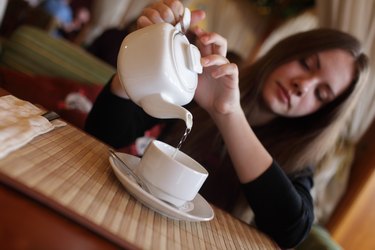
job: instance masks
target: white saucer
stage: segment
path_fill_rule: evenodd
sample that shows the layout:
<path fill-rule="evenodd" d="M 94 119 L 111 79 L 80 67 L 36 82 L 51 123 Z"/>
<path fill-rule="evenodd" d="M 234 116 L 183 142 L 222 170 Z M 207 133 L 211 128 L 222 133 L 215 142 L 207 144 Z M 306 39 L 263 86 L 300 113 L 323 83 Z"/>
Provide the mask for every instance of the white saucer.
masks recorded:
<path fill-rule="evenodd" d="M 199 194 L 191 201 L 193 204 L 192 209 L 180 209 L 172 206 L 151 195 L 151 194 L 143 190 L 136 182 L 133 177 L 129 176 L 126 172 L 121 165 L 116 164 L 116 162 L 110 155 L 109 160 L 113 170 L 116 176 L 126 189 L 132 195 L 142 203 L 146 206 L 161 214 L 166 216 L 172 219 L 178 220 L 193 221 L 207 221 L 212 220 L 214 216 L 214 212 L 212 208 L 208 202 Z M 139 164 L 140 158 L 132 155 L 117 152 L 117 154 L 124 162 L 129 167 L 133 169 Z"/>

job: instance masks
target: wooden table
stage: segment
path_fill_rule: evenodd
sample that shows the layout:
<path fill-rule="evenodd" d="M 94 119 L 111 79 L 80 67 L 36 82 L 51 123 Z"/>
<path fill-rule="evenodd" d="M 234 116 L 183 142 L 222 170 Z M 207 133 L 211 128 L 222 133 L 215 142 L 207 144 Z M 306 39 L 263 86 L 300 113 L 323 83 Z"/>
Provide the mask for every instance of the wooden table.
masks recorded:
<path fill-rule="evenodd" d="M 28 144 L 0 160 L 0 245 L 6 249 L 116 249 L 120 248 L 135 249 L 277 249 L 277 245 L 257 229 L 243 223 L 214 206 L 215 218 L 208 222 L 192 222 L 172 220 L 157 213 L 143 205 L 130 195 L 115 177 L 108 160 L 108 146 L 68 124 L 35 138 Z M 4 93 L 0 88 L 0 94 Z"/>

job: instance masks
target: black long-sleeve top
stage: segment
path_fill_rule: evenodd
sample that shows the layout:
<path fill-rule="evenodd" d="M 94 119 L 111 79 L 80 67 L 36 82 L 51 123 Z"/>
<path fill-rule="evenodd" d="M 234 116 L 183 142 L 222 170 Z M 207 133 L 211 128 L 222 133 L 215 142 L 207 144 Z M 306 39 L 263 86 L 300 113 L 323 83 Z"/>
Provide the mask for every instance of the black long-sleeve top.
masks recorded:
<path fill-rule="evenodd" d="M 314 219 L 312 198 L 310 192 L 313 185 L 312 170 L 309 168 L 288 177 L 275 160 L 272 165 L 261 175 L 256 179 L 250 182 L 241 185 L 247 200 L 254 213 L 254 218 L 256 226 L 268 235 L 283 248 L 291 248 L 297 245 L 307 236 L 309 232 Z M 137 138 L 143 136 L 144 132 L 162 121 L 148 115 L 139 107 L 131 101 L 114 95 L 110 90 L 110 84 L 107 84 L 96 100 L 90 113 L 87 118 L 85 126 L 86 131 L 99 139 L 116 148 L 122 147 L 131 143 Z"/>

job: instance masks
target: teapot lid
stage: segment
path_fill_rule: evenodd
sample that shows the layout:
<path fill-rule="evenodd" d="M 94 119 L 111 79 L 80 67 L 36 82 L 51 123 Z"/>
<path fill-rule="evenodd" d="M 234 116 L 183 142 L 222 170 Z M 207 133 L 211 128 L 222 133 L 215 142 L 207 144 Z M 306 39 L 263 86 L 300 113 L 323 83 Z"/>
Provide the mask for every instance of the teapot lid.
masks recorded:
<path fill-rule="evenodd" d="M 192 44 L 190 44 L 186 36 L 181 32 L 176 32 L 173 38 L 172 47 L 173 55 L 173 59 L 177 73 L 177 75 L 182 85 L 186 90 L 191 91 L 195 91 L 197 83 L 197 74 L 202 73 L 203 69 L 200 61 L 201 55 L 197 47 Z"/>

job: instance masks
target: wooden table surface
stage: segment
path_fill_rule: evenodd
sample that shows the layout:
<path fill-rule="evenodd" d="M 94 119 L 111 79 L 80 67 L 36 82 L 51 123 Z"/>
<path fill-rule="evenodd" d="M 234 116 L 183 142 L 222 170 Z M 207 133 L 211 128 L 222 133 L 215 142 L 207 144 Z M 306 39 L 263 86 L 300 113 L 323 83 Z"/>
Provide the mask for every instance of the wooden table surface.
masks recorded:
<path fill-rule="evenodd" d="M 68 124 L 35 138 L 29 143 L 0 160 L 0 245 L 6 249 L 116 249 L 120 248 L 133 249 L 277 249 L 276 244 L 255 228 L 243 223 L 220 209 L 213 207 L 215 214 L 214 220 L 206 222 L 198 222 L 178 221 L 165 217 L 143 205 L 130 195 L 116 178 L 108 161 L 108 146 L 74 127 Z M 0 89 L 0 95 L 6 93 Z"/>

